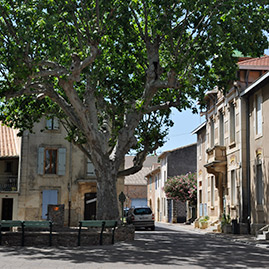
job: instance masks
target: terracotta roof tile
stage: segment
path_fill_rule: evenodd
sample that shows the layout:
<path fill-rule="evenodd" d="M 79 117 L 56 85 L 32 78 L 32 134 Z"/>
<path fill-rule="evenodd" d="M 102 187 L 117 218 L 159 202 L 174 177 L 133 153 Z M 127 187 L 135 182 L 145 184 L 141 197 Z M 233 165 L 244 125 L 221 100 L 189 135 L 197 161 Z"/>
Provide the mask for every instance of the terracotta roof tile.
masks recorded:
<path fill-rule="evenodd" d="M 264 56 L 259 58 L 253 58 L 249 59 L 239 62 L 239 66 L 269 66 L 269 56 L 267 55 Z"/>
<path fill-rule="evenodd" d="M 0 158 L 9 157 L 18 157 L 19 155 L 19 140 L 21 140 L 17 136 L 18 131 L 14 129 L 7 127 L 1 124 L 1 121 L 0 124 Z"/>

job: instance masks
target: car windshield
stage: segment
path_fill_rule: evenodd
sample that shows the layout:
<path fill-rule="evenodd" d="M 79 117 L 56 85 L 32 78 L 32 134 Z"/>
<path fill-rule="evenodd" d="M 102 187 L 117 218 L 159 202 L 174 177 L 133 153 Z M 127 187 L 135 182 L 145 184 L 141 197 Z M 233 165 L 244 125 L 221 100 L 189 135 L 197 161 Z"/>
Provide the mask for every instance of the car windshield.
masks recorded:
<path fill-rule="evenodd" d="M 142 215 L 151 214 L 152 212 L 150 208 L 138 208 L 134 209 L 134 214 L 137 215 Z"/>

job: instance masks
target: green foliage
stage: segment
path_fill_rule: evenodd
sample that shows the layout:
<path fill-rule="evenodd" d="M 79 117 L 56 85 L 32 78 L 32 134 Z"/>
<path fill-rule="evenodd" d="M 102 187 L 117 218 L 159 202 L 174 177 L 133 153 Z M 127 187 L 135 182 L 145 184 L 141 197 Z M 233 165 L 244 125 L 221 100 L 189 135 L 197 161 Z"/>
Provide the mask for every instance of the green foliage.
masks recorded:
<path fill-rule="evenodd" d="M 185 175 L 176 176 L 168 179 L 165 183 L 164 188 L 165 193 L 167 198 L 173 199 L 177 201 L 181 201 L 184 202 L 189 201 L 191 205 L 196 205 L 197 203 L 197 178 L 196 173 L 192 173 L 190 172 Z"/>
<path fill-rule="evenodd" d="M 21 129 L 29 129 L 44 115 L 51 114 L 59 116 L 65 124 L 69 132 L 68 138 L 81 137 L 77 141 L 85 142 L 83 131 L 68 120 L 68 116 L 51 96 L 44 99 L 35 98 L 41 92 L 47 94 L 47 88 L 52 90 L 73 108 L 59 80 L 69 81 L 71 75 L 72 55 L 76 54 L 83 62 L 91 53 L 93 44 L 97 46 L 100 52 L 95 61 L 81 71 L 79 80 L 72 81 L 74 90 L 84 105 L 87 94 L 88 83 L 94 91 L 95 103 L 98 110 L 98 120 L 100 131 L 105 121 L 109 120 L 112 131 L 109 140 L 111 146 L 116 145 L 120 130 L 124 127 L 126 114 L 135 108 L 137 114 L 149 107 L 164 105 L 170 101 L 180 111 L 187 108 L 191 108 L 196 111 L 195 105 L 197 100 L 202 101 L 205 91 L 217 85 L 221 89 L 225 89 L 234 76 L 236 68 L 236 59 L 232 56 L 235 49 L 246 55 L 259 56 L 268 45 L 267 39 L 262 30 L 268 30 L 268 5 L 264 5 L 259 1 L 236 0 L 220 1 L 193 1 L 151 0 L 145 1 L 135 0 L 121 1 L 117 0 L 97 1 L 59 1 L 45 0 L 13 1 L 1 0 L 0 35 L 0 97 L 2 97 L 0 120 L 5 123 Z M 145 112 L 146 116 L 142 118 L 135 131 L 138 142 L 133 148 L 140 151 L 150 144 L 149 151 L 154 149 L 155 145 L 162 145 L 169 128 L 172 124 L 169 118 L 170 110 Z M 144 94 L 147 88 L 147 77 L 150 64 L 147 42 L 153 43 L 158 40 L 159 82 L 167 81 L 172 70 L 175 72 L 177 82 L 174 87 L 161 87 L 150 97 L 150 101 L 146 104 Z M 24 96 L 13 99 L 4 99 L 7 94 L 20 92 L 27 88 Z M 60 67 L 59 73 L 45 76 L 39 74 Z M 44 61 L 54 63 L 54 67 L 43 65 Z"/>
<path fill-rule="evenodd" d="M 221 227 L 222 227 L 227 224 L 231 224 L 231 219 L 229 214 L 226 215 L 224 212 L 221 219 Z"/>
<path fill-rule="evenodd" d="M 208 217 L 210 216 L 206 216 L 199 218 L 199 222 L 204 223 L 208 222 L 210 218 Z"/>

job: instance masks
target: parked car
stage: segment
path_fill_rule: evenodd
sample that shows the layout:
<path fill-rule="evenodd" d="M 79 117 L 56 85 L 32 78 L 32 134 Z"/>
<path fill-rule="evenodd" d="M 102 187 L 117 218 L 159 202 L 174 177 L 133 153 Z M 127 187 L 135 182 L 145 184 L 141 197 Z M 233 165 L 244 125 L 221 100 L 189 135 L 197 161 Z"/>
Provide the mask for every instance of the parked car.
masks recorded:
<path fill-rule="evenodd" d="M 150 228 L 152 231 L 155 230 L 155 226 L 154 215 L 149 207 L 144 207 L 140 206 L 142 207 L 133 207 L 129 209 L 127 217 L 127 222 L 128 224 L 132 224 L 136 227 L 134 228 L 139 228 L 143 227 L 146 228 Z"/>

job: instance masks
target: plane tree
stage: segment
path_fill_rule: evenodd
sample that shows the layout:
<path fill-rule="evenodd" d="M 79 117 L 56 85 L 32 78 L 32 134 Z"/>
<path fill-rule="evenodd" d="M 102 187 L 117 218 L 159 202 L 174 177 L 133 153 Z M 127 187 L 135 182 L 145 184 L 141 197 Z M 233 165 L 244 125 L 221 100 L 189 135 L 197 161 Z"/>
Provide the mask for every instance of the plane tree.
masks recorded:
<path fill-rule="evenodd" d="M 139 171 L 148 153 L 152 153 L 164 143 L 167 132 L 172 123 L 169 117 L 172 106 L 180 111 L 191 107 L 195 113 L 196 100 L 202 99 L 205 91 L 216 85 L 223 90 L 236 74 L 236 59 L 232 56 L 236 49 L 245 55 L 258 56 L 268 45 L 264 30 L 268 27 L 268 5 L 262 1 L 236 0 L 183 0 L 179 1 L 165 0 L 105 0 L 71 0 L 67 1 L 47 0 L 8 1 L 1 0 L 0 11 L 0 73 L 1 121 L 7 125 L 21 130 L 32 129 L 34 123 L 42 117 L 58 116 L 67 131 L 67 139 L 78 146 L 93 162 L 97 178 L 97 219 L 118 219 L 116 183 L 118 177 L 128 175 Z M 131 150 L 137 153 L 132 167 L 126 170 L 122 169 L 124 156 Z"/>

